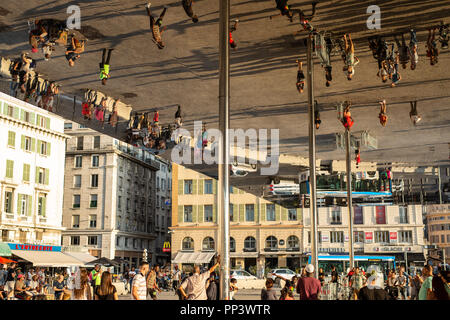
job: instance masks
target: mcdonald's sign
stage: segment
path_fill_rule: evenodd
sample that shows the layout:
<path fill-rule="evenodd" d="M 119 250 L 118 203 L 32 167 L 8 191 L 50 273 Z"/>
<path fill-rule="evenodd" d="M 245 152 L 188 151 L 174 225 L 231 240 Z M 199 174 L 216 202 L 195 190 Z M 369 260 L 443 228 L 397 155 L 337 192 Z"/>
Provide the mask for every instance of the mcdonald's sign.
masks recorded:
<path fill-rule="evenodd" d="M 171 247 L 170 242 L 164 242 L 162 251 L 165 252 L 171 252 Z"/>

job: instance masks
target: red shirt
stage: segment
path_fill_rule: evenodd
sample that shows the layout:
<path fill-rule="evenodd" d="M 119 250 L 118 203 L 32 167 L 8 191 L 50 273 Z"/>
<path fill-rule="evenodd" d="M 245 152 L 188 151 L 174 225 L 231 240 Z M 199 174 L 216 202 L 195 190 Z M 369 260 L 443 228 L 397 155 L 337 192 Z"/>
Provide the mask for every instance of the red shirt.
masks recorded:
<path fill-rule="evenodd" d="M 354 123 L 353 119 L 349 116 L 344 116 L 344 127 L 350 129 Z"/>
<path fill-rule="evenodd" d="M 301 277 L 298 282 L 297 287 L 297 291 L 300 295 L 300 300 L 317 300 L 319 299 L 319 295 L 321 292 L 321 285 L 319 280 L 315 278 L 311 277 Z"/>
<path fill-rule="evenodd" d="M 157 111 L 154 115 L 153 122 L 159 122 L 159 114 Z"/>
<path fill-rule="evenodd" d="M 232 32 L 229 32 L 229 41 L 231 45 L 234 41 L 232 37 Z"/>
<path fill-rule="evenodd" d="M 357 166 L 361 161 L 359 152 L 356 157 L 356 160 Z"/>
<path fill-rule="evenodd" d="M 90 114 L 89 104 L 85 102 L 85 103 L 82 104 L 82 113 L 83 115 L 87 115 Z"/>

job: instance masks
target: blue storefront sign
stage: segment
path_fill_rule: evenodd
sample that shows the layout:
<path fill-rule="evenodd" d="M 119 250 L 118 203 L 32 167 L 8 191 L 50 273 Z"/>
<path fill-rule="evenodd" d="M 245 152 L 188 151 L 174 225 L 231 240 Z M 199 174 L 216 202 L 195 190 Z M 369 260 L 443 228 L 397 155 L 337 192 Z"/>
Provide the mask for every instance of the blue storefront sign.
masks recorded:
<path fill-rule="evenodd" d="M 29 244 L 8 243 L 8 247 L 9 246 L 11 250 L 15 250 L 34 251 L 57 252 L 61 252 L 61 246 L 38 245 L 30 244 Z"/>

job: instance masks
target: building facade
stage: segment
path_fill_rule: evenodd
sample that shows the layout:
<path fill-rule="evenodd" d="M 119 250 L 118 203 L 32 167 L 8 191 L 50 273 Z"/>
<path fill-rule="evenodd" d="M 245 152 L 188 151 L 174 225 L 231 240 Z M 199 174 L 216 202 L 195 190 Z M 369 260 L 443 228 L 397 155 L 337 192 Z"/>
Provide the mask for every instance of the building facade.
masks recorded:
<path fill-rule="evenodd" d="M 82 250 L 87 248 L 90 254 L 97 257 L 105 257 L 110 259 L 119 258 L 126 261 L 130 266 L 138 266 L 143 257 L 144 250 L 147 249 L 149 262 L 156 263 L 156 243 L 157 235 L 155 231 L 156 196 L 156 173 L 159 169 L 161 163 L 156 160 L 154 155 L 75 123 L 67 122 L 65 126 L 65 132 L 73 137 L 67 143 L 64 193 L 63 224 L 66 229 L 63 234 L 63 245 L 70 251 Z"/>
<path fill-rule="evenodd" d="M 155 234 L 156 232 L 155 247 L 156 263 L 159 265 L 165 265 L 166 263 L 170 263 L 170 234 L 168 233 L 169 229 L 168 229 L 171 224 L 171 211 L 172 181 L 171 164 L 167 161 L 161 158 L 154 159 L 159 163 L 160 168 L 156 173 L 156 199 L 155 222 Z"/>
<path fill-rule="evenodd" d="M 426 214 L 428 237 L 428 243 L 432 245 L 436 245 L 438 249 L 443 249 L 445 253 L 445 259 L 446 263 L 450 263 L 450 204 L 443 204 L 441 205 L 430 205 L 426 207 Z"/>
<path fill-rule="evenodd" d="M 294 270 L 299 268 L 302 249 L 302 208 L 287 208 L 270 202 L 254 195 L 232 187 L 230 191 L 230 246 L 231 268 L 244 269 L 261 277 L 267 269 L 277 267 L 288 267 Z M 196 254 L 202 262 L 209 262 L 220 243 L 218 236 L 217 213 L 217 180 L 179 165 L 172 163 L 172 221 L 171 232 L 172 262 L 185 265 L 192 263 L 189 253 Z M 208 259 L 202 261 L 202 255 Z"/>
<path fill-rule="evenodd" d="M 64 119 L 51 113 L 4 94 L 0 92 L 0 225 L 1 241 L 13 243 L 60 245 L 62 228 L 62 211 L 64 176 L 64 165 L 65 145 L 67 137 L 64 133 Z"/>
<path fill-rule="evenodd" d="M 400 206 L 396 205 L 380 205 L 372 205 L 368 206 L 360 205 L 353 207 L 353 217 L 354 249 L 355 255 L 390 255 L 395 257 L 397 263 L 403 263 L 407 260 L 408 266 L 424 264 L 424 228 L 421 205 Z M 333 206 L 331 207 L 318 207 L 318 248 L 319 254 L 349 254 L 349 216 L 347 207 Z M 311 253 L 311 220 L 309 210 L 304 211 L 304 224 L 303 245 L 306 254 Z"/>

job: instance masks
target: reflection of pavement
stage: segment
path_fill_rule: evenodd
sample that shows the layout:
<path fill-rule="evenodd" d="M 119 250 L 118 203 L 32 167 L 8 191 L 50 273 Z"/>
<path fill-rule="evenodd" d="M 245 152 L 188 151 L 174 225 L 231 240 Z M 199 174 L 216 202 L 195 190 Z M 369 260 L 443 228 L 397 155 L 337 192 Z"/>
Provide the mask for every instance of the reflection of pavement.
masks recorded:
<path fill-rule="evenodd" d="M 261 300 L 261 290 L 253 289 L 250 289 L 246 290 L 239 290 L 235 295 L 235 299 L 238 300 Z M 167 292 L 166 293 L 165 291 L 158 294 L 158 299 L 161 300 L 178 300 L 178 296 L 175 295 L 173 291 Z M 130 300 L 132 299 L 130 294 L 125 295 L 119 296 L 119 300 Z M 280 289 L 276 288 L 277 293 L 277 297 L 279 297 L 280 293 Z M 299 298 L 298 294 L 293 295 L 297 301 Z"/>

